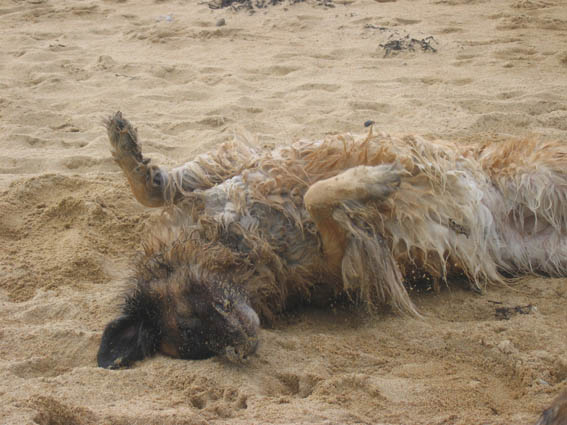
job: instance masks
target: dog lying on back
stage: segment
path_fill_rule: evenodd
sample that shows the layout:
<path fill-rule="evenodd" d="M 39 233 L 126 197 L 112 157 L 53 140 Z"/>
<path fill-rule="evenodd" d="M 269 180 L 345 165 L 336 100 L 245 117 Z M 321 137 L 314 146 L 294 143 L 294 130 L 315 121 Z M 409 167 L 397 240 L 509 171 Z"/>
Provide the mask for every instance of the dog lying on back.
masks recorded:
<path fill-rule="evenodd" d="M 307 303 L 322 305 L 342 296 L 372 312 L 385 304 L 400 312 L 419 316 L 403 283 L 408 276 L 427 275 L 436 283 L 445 282 L 452 273 L 464 274 L 474 287 L 503 280 L 501 272 L 511 275 L 534 273 L 567 276 L 567 146 L 559 143 L 530 141 L 464 146 L 442 141 L 431 141 L 413 136 L 400 138 L 371 133 L 361 139 L 338 135 L 319 142 L 301 142 L 274 149 L 262 149 L 234 141 L 172 170 L 153 165 L 142 154 L 135 130 L 119 111 L 105 122 L 116 162 L 123 169 L 136 199 L 148 207 L 166 207 L 163 216 L 147 238 L 120 316 L 105 327 L 98 355 L 98 365 L 105 368 L 127 367 L 136 361 L 159 352 L 176 358 L 199 359 L 222 354 L 241 360 L 257 350 L 259 324 L 294 306 Z"/>

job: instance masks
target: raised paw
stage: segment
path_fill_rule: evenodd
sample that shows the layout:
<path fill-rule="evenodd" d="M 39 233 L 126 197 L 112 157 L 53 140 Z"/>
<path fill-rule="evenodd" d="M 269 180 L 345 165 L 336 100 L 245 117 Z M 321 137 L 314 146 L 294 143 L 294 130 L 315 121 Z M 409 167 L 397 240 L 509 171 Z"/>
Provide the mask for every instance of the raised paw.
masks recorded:
<path fill-rule="evenodd" d="M 304 196 L 304 200 L 306 207 L 316 222 L 330 216 L 334 207 L 345 201 L 361 201 L 374 200 L 379 201 L 384 200 L 400 186 L 403 169 L 398 163 L 375 166 L 359 166 L 351 168 L 334 177 L 314 183 L 308 190 Z"/>
<path fill-rule="evenodd" d="M 363 166 L 366 175 L 363 179 L 369 194 L 369 197 L 373 199 L 384 199 L 397 190 L 401 183 L 401 178 L 404 171 L 400 164 L 395 163 L 376 166 Z"/>
<path fill-rule="evenodd" d="M 348 195 L 345 193 L 345 199 L 359 200 L 362 201 L 370 199 L 379 200 L 385 199 L 391 194 L 399 188 L 404 170 L 399 164 L 394 163 L 375 166 L 359 166 L 351 168 L 340 175 L 336 177 L 336 182 L 337 188 L 342 188 L 344 192 L 351 192 Z"/>
<path fill-rule="evenodd" d="M 112 149 L 112 155 L 125 174 L 130 184 L 133 193 L 137 200 L 144 205 L 151 207 L 163 206 L 168 185 L 168 174 L 166 170 L 157 166 L 149 165 L 150 159 L 143 157 L 140 145 L 138 141 L 136 129 L 122 116 L 121 112 L 116 112 L 114 115 L 104 121 Z"/>
<path fill-rule="evenodd" d="M 147 164 L 151 160 L 143 158 L 140 145 L 138 141 L 136 129 L 123 117 L 121 112 L 119 111 L 112 116 L 105 120 L 104 122 L 112 148 L 112 154 L 114 158 L 123 169 L 126 167 L 131 170 L 138 166 Z"/>

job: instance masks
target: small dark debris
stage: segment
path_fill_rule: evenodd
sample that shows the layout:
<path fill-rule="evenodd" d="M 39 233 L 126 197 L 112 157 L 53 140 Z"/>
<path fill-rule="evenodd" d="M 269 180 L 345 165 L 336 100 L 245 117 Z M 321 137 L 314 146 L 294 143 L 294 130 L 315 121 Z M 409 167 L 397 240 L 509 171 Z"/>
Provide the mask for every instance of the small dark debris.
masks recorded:
<path fill-rule="evenodd" d="M 433 43 L 437 44 L 437 42 L 432 35 L 424 38 L 420 40 L 412 37 L 411 38 L 409 34 L 404 37 L 396 39 L 391 39 L 384 44 L 379 44 L 385 51 L 384 57 L 388 57 L 392 52 L 400 52 L 405 50 L 414 52 L 416 49 L 420 49 L 425 52 L 429 52 L 436 53 L 437 49 L 432 45 Z"/>
<path fill-rule="evenodd" d="M 469 283 L 468 288 L 473 292 L 479 295 L 485 294 L 484 293 L 483 288 L 479 287 L 478 285 L 471 281 L 469 281 Z"/>
<path fill-rule="evenodd" d="M 463 236 L 469 237 L 470 233 L 465 227 L 459 224 L 454 220 L 453 219 L 449 219 L 449 228 L 451 228 L 455 233 L 465 235 Z"/>
<path fill-rule="evenodd" d="M 410 267 L 405 270 L 404 280 L 404 284 L 409 292 L 421 294 L 426 293 L 439 292 L 439 285 L 431 275 L 423 271 L 416 267 Z"/>
<path fill-rule="evenodd" d="M 216 25 L 218 27 L 226 25 L 226 20 L 224 18 L 220 18 L 222 19 L 217 20 Z"/>
<path fill-rule="evenodd" d="M 499 307 L 495 309 L 495 315 L 496 319 L 501 320 L 509 320 L 513 316 L 517 314 L 529 314 L 533 312 L 536 308 L 531 304 L 525 306 L 503 307 Z"/>
<path fill-rule="evenodd" d="M 381 26 L 379 26 L 371 24 L 366 24 L 363 28 L 370 29 L 378 30 L 382 32 L 389 30 L 389 28 Z"/>
<path fill-rule="evenodd" d="M 372 120 L 368 120 L 364 122 L 364 127 L 369 127 L 374 124 L 376 123 Z"/>

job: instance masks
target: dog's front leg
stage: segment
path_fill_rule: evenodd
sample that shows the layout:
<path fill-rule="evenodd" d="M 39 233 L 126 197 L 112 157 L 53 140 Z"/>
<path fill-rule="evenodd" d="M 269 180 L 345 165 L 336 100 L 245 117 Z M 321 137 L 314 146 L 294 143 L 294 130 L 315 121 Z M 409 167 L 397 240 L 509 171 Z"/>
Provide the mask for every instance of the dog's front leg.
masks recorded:
<path fill-rule="evenodd" d="M 163 206 L 166 201 L 166 189 L 168 181 L 168 175 L 166 170 L 160 167 L 154 165 L 150 165 L 150 159 L 143 157 L 135 128 L 125 119 L 123 118 L 121 113 L 118 112 L 104 122 L 105 124 L 112 149 L 112 155 L 125 174 L 128 180 L 135 198 L 142 204 L 149 207 L 156 207 Z"/>

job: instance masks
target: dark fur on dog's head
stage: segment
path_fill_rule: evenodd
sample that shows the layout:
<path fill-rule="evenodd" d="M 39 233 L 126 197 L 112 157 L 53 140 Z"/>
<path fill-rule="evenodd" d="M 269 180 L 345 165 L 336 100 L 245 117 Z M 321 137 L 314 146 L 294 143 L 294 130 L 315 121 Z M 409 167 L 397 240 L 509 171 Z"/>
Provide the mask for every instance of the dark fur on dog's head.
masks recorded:
<path fill-rule="evenodd" d="M 162 332 L 160 328 L 160 310 L 150 296 L 142 291 L 136 291 L 134 294 L 127 296 L 123 308 L 122 315 L 108 324 L 103 334 L 97 358 L 99 367 L 114 369 L 130 366 L 134 362 L 155 354 L 158 350 Z"/>
<path fill-rule="evenodd" d="M 222 353 L 234 358 L 242 359 L 256 351 L 258 340 L 259 319 L 248 303 L 247 297 L 219 274 L 200 273 L 201 268 L 197 266 L 186 266 L 149 281 L 138 281 L 133 292 L 126 297 L 121 316 L 108 324 L 103 335 L 97 358 L 100 367 L 113 369 L 130 366 L 134 362 L 159 352 L 173 357 L 187 359 L 205 359 Z"/>

